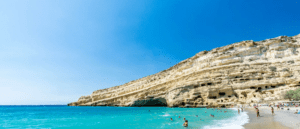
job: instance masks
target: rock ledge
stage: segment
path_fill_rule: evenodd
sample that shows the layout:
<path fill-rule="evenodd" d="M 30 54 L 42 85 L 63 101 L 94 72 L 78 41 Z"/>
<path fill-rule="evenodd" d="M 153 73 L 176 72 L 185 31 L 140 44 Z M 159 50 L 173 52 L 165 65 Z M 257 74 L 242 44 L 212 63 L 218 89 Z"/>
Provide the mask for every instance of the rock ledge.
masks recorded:
<path fill-rule="evenodd" d="M 168 69 L 152 75 L 132 81 L 122 85 L 95 91 L 90 95 L 80 97 L 78 101 L 68 104 L 70 106 L 161 106 L 176 107 L 183 106 L 194 107 L 217 106 L 227 106 L 233 104 L 247 104 L 263 102 L 268 102 L 285 99 L 284 96 L 286 91 L 295 89 L 300 87 L 300 34 L 292 37 L 282 36 L 257 42 L 251 41 L 244 41 L 207 51 L 203 51 L 198 53 L 194 56 L 183 61 Z"/>

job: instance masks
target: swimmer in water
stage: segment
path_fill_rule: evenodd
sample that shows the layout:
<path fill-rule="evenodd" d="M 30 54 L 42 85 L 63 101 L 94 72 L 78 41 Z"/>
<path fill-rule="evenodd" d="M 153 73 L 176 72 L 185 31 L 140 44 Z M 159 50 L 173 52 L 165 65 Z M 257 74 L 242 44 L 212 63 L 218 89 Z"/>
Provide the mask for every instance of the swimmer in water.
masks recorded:
<path fill-rule="evenodd" d="M 206 114 L 206 111 L 205 112 Z"/>
<path fill-rule="evenodd" d="M 211 117 L 214 117 L 214 115 L 210 114 Z"/>
<path fill-rule="evenodd" d="M 171 121 L 174 121 L 172 120 L 174 119 L 170 118 Z"/>
<path fill-rule="evenodd" d="M 186 120 L 184 117 L 184 122 Z"/>
<path fill-rule="evenodd" d="M 179 118 L 181 118 L 180 115 Z"/>
<path fill-rule="evenodd" d="M 198 115 L 195 116 L 198 117 Z"/>
<path fill-rule="evenodd" d="M 188 127 L 188 120 L 185 120 L 185 123 L 183 125 L 184 127 Z"/>

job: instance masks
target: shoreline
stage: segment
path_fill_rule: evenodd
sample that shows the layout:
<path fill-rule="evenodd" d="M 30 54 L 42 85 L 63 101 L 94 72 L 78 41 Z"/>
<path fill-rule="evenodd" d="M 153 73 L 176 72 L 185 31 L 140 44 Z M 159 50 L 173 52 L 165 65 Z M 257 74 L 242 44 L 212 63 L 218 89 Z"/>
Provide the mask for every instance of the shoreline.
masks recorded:
<path fill-rule="evenodd" d="M 286 108 L 283 110 L 277 110 L 277 108 L 274 108 L 274 115 L 272 115 L 270 107 L 259 107 L 260 113 L 260 117 L 258 117 L 257 118 L 255 109 L 251 107 L 252 108 L 245 108 L 245 112 L 246 111 L 248 115 L 250 120 L 249 123 L 244 124 L 243 127 L 246 129 L 256 129 L 263 128 L 282 129 L 295 129 L 300 127 L 300 114 L 292 114 L 295 112 L 296 108 L 290 108 L 290 110 L 285 110 L 288 108 Z"/>

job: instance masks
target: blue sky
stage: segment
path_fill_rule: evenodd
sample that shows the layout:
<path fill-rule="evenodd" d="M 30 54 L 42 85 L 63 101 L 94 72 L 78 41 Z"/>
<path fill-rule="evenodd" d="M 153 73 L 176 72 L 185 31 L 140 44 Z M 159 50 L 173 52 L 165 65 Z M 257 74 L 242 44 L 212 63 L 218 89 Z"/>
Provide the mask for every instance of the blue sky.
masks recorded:
<path fill-rule="evenodd" d="M 66 104 L 77 100 L 81 95 L 90 95 L 93 91 L 118 85 L 164 70 L 187 58 L 191 57 L 200 51 L 207 50 L 245 40 L 253 40 L 257 41 L 282 35 L 293 36 L 300 33 L 300 0 L 291 0 L 283 2 L 267 0 L 261 1 L 231 0 L 197 0 L 193 1 L 165 0 L 90 0 L 86 1 L 72 0 L 29 0 L 25 1 L 15 0 L 2 0 L 0 6 L 0 105 L 31 104 Z"/>

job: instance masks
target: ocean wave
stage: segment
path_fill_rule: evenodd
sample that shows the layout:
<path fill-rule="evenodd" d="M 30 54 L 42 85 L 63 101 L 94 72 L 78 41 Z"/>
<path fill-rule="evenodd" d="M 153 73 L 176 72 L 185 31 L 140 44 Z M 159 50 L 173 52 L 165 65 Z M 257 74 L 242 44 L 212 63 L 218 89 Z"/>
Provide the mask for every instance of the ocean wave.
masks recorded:
<path fill-rule="evenodd" d="M 164 116 L 165 117 L 170 116 L 170 114 L 166 113 L 164 115 L 160 115 L 160 116 Z"/>
<path fill-rule="evenodd" d="M 229 119 L 221 120 L 215 120 L 215 122 L 213 122 L 217 124 L 205 126 L 204 129 L 233 129 L 237 128 L 239 129 L 244 128 L 243 125 L 249 122 L 249 115 L 248 117 L 247 112 L 241 112 L 240 115 L 236 115 L 235 117 Z M 234 108 L 233 110 L 235 110 Z"/>

